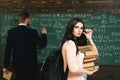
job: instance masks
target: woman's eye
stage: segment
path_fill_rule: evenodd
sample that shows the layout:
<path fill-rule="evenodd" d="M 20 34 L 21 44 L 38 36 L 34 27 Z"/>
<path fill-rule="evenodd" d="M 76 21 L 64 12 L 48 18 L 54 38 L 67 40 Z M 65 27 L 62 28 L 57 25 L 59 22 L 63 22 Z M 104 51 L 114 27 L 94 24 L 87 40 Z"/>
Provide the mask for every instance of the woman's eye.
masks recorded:
<path fill-rule="evenodd" d="M 79 26 L 75 26 L 75 28 L 79 28 Z"/>
<path fill-rule="evenodd" d="M 83 27 L 80 28 L 83 29 Z"/>

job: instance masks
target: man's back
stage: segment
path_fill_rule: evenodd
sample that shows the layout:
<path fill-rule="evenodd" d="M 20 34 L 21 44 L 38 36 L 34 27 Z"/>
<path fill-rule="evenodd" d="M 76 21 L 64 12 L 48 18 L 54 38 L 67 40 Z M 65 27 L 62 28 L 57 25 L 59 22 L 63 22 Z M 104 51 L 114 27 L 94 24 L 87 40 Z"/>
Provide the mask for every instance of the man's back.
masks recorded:
<path fill-rule="evenodd" d="M 36 68 L 37 68 L 38 62 L 37 64 L 37 60 L 36 47 L 37 43 L 41 42 L 39 40 L 41 39 L 38 39 L 39 37 L 36 31 L 36 30 L 31 29 L 26 27 L 26 26 L 21 25 L 19 26 L 18 26 L 14 28 L 13 29 L 8 31 L 8 39 L 7 37 L 8 41 L 8 45 L 11 44 L 10 46 L 6 47 L 6 53 L 9 53 L 9 49 L 12 48 L 13 50 L 13 57 L 12 61 L 14 69 L 15 69 L 24 70 L 22 71 L 29 69 L 27 70 L 32 70 Z"/>

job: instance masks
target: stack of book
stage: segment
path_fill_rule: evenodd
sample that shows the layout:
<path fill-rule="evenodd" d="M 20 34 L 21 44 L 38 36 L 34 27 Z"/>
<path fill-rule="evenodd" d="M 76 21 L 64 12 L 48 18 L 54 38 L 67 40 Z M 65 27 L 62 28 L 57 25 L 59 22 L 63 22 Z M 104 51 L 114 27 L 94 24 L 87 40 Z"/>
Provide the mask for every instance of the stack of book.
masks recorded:
<path fill-rule="evenodd" d="M 98 60 L 98 56 L 95 50 L 89 45 L 85 46 L 78 46 L 79 51 L 84 53 L 85 55 L 84 59 L 83 68 L 90 71 L 94 70 L 99 69 Z"/>

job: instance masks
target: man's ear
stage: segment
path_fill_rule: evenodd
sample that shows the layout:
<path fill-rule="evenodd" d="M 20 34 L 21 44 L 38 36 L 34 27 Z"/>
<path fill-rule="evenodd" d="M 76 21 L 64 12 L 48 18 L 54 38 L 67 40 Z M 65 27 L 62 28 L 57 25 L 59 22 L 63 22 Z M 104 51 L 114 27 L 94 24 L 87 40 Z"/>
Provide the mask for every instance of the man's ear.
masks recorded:
<path fill-rule="evenodd" d="M 28 18 L 27 19 L 26 17 L 25 22 L 27 25 L 30 21 L 30 19 Z"/>

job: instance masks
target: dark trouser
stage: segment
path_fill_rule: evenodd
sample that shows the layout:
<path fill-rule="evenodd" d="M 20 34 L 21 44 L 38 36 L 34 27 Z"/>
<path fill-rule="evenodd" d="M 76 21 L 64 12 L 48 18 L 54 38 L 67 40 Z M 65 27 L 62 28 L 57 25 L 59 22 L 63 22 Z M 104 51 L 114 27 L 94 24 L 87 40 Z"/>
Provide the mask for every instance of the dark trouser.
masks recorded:
<path fill-rule="evenodd" d="M 38 76 L 38 75 L 37 71 L 36 73 L 31 71 L 32 72 L 15 72 L 15 80 L 37 80 Z"/>

